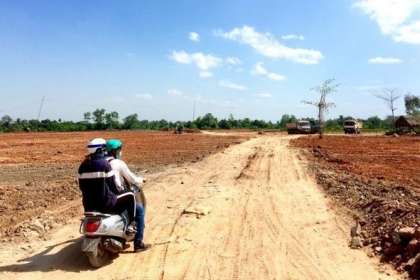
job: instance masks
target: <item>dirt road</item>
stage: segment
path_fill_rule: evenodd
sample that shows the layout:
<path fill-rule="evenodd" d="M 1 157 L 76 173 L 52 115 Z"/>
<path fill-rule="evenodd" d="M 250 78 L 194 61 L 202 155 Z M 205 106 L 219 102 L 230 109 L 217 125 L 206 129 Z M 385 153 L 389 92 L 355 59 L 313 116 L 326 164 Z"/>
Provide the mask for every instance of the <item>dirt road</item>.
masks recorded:
<path fill-rule="evenodd" d="M 79 221 L 75 220 L 55 233 L 51 239 L 33 244 L 22 244 L 17 248 L 5 243 L 0 253 L 0 279 L 226 279 L 398 279 L 392 271 L 378 264 L 374 258 L 369 258 L 364 251 L 349 249 L 350 221 L 336 215 L 329 205 L 329 201 L 307 172 L 306 162 L 296 150 L 288 147 L 288 141 L 293 136 L 276 136 L 262 135 L 228 148 L 223 152 L 211 155 L 201 161 L 150 175 L 149 181 L 144 187 L 148 200 L 146 222 L 145 241 L 154 244 L 150 251 L 134 254 L 131 247 L 100 269 L 91 268 L 86 257 L 80 252 L 81 236 L 78 232 Z"/>

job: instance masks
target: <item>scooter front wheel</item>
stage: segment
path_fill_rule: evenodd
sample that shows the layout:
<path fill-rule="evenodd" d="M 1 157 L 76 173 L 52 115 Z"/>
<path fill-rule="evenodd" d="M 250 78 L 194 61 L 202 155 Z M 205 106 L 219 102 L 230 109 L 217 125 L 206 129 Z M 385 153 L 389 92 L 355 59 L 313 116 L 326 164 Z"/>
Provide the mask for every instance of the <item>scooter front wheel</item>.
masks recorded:
<path fill-rule="evenodd" d="M 107 250 L 105 248 L 102 242 L 100 242 L 99 241 L 98 246 L 96 251 L 87 253 L 88 258 L 90 263 L 93 267 L 98 268 L 102 267 L 108 260 L 110 252 Z"/>

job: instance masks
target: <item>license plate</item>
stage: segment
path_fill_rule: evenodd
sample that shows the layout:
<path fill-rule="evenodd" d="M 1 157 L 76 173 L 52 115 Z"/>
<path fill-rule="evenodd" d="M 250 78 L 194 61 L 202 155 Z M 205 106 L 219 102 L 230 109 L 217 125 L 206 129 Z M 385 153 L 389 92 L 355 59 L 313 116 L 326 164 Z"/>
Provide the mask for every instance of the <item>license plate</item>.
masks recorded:
<path fill-rule="evenodd" d="M 98 245 L 101 239 L 99 238 L 84 238 L 82 245 L 81 251 L 84 252 L 93 252 L 98 249 Z"/>

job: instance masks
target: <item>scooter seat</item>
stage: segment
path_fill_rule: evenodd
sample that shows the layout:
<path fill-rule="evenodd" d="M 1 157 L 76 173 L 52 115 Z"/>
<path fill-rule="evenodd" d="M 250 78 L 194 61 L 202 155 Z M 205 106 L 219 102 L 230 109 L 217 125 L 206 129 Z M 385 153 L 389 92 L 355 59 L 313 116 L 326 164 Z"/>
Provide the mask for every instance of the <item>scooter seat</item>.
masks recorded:
<path fill-rule="evenodd" d="M 112 215 L 110 214 L 98 212 L 84 212 L 84 216 L 89 217 L 111 217 Z"/>

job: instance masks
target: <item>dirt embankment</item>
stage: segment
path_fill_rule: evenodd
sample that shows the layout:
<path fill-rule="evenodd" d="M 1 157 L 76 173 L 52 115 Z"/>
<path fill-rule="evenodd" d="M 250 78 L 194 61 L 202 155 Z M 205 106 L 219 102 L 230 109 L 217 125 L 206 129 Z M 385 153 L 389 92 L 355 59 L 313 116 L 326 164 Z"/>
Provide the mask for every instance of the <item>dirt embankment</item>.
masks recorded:
<path fill-rule="evenodd" d="M 403 273 L 416 280 L 420 275 L 420 208 L 419 204 L 420 168 L 420 157 L 417 153 L 420 149 L 420 137 L 414 136 L 395 137 L 387 136 L 335 136 L 328 135 L 322 139 L 315 137 L 303 137 L 292 141 L 291 145 L 305 149 L 311 162 L 310 169 L 315 172 L 318 183 L 322 186 L 328 195 L 347 208 L 349 213 L 359 220 L 360 228 L 360 235 L 359 244 L 369 250 L 369 254 L 378 256 L 382 261 L 392 264 L 398 272 Z"/>

